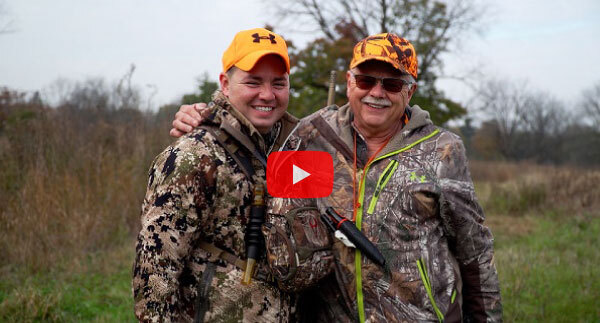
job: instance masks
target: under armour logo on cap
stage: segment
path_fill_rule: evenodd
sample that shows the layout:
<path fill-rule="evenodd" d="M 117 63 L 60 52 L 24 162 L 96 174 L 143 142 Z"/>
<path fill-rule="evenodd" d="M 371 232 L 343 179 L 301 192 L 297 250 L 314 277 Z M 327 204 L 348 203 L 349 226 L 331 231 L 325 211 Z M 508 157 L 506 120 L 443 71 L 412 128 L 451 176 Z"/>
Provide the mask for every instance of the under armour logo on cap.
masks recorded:
<path fill-rule="evenodd" d="M 259 43 L 261 39 L 267 39 L 271 41 L 271 44 L 276 44 L 275 36 L 273 34 L 269 34 L 269 36 L 259 36 L 259 34 L 257 33 L 255 33 L 251 35 L 254 39 L 253 42 L 258 43 Z"/>

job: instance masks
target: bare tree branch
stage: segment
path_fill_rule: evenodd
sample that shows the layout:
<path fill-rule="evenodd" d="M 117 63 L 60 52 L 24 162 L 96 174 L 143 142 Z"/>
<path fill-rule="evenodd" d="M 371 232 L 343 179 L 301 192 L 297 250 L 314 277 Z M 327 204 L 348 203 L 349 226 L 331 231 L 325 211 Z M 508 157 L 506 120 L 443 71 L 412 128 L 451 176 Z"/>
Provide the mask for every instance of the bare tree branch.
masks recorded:
<path fill-rule="evenodd" d="M 591 88 L 583 92 L 583 99 L 582 106 L 586 115 L 585 115 L 592 123 L 595 128 L 598 129 L 600 128 L 600 81 Z"/>
<path fill-rule="evenodd" d="M 1 2 L 0 3 L 0 35 L 3 34 L 11 33 L 16 31 L 16 28 L 14 26 L 14 21 L 10 16 L 8 9 L 6 9 L 5 2 L 3 1 Z"/>
<path fill-rule="evenodd" d="M 388 20 L 387 16 L 388 10 L 388 4 L 386 0 L 380 0 L 379 2 L 381 10 L 380 25 L 380 32 L 384 32 L 388 30 L 387 24 Z"/>

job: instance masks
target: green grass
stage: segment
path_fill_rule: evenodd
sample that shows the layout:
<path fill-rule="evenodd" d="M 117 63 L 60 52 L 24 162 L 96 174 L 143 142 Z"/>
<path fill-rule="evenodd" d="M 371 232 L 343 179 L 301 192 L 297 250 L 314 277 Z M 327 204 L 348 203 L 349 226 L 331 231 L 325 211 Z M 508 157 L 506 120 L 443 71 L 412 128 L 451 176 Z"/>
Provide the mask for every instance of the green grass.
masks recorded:
<path fill-rule="evenodd" d="M 131 270 L 133 251 L 132 247 L 127 250 L 118 250 L 97 255 L 98 258 L 86 260 L 83 264 L 76 264 L 69 270 L 56 270 L 52 272 L 31 275 L 21 272 L 16 272 L 5 274 L 0 285 L 0 321 L 5 322 L 136 322 L 133 313 L 133 301 L 131 291 Z"/>
<path fill-rule="evenodd" d="M 496 261 L 501 285 L 505 322 L 600 322 L 600 310 L 598 306 L 600 298 L 600 217 L 576 216 L 571 217 L 567 214 L 558 215 L 550 214 L 543 216 L 537 216 L 526 223 L 534 224 L 532 228 L 519 233 L 506 232 L 514 218 L 504 216 L 504 224 L 498 226 L 494 233 L 496 237 L 495 246 Z M 521 225 L 517 222 L 512 225 Z"/>
<path fill-rule="evenodd" d="M 597 304 L 600 297 L 600 216 L 579 216 L 549 212 L 544 215 L 507 216 L 491 214 L 488 219 L 495 235 L 496 262 L 500 278 L 505 322 L 600 322 L 600 309 Z M 126 243 L 120 248 L 109 252 L 99 253 L 74 263 L 70 267 L 33 275 L 15 270 L 0 273 L 0 322 L 134 322 L 131 288 L 131 268 L 134 252 L 132 243 Z"/>

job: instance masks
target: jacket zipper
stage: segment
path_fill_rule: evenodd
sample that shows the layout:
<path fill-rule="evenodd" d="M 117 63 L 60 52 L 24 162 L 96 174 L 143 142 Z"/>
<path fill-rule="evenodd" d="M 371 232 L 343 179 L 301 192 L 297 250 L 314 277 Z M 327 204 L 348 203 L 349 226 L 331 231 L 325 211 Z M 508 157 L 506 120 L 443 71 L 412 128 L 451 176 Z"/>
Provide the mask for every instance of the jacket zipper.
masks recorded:
<path fill-rule="evenodd" d="M 361 253 L 358 249 L 355 249 L 355 272 L 356 282 L 357 304 L 360 323 L 365 322 L 364 304 L 362 288 Z M 377 161 L 402 152 L 407 150 L 426 140 L 430 139 L 440 132 L 440 129 L 436 129 L 428 135 L 398 150 L 379 157 L 372 161 L 371 164 Z M 359 206 L 357 210 L 356 222 L 355 224 L 358 230 L 361 230 L 363 206 L 365 189 L 364 190 L 365 182 L 364 180 L 359 188 Z M 362 176 L 366 176 L 370 166 L 370 164 L 365 166 Z"/>
<path fill-rule="evenodd" d="M 417 264 L 421 278 L 429 298 L 432 304 L 434 310 L 438 318 L 439 322 L 444 322 L 444 317 L 437 305 L 433 296 L 432 288 L 430 280 L 428 275 L 426 266 L 422 258 L 417 260 Z"/>
<path fill-rule="evenodd" d="M 367 214 L 372 214 L 375 208 L 379 195 L 390 179 L 392 175 L 393 175 L 399 164 L 399 162 L 395 160 L 391 160 L 390 162 L 378 180 L 374 194 L 370 201 L 368 211 L 367 209 Z"/>

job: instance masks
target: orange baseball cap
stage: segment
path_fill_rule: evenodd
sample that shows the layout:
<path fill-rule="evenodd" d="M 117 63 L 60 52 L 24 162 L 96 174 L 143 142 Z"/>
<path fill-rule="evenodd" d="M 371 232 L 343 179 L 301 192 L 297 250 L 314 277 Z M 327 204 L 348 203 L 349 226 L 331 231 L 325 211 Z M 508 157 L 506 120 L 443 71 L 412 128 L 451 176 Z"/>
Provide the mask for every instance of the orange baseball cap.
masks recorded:
<path fill-rule="evenodd" d="M 368 60 L 377 60 L 386 62 L 392 65 L 397 69 L 413 76 L 416 81 L 417 77 L 417 71 L 418 63 L 415 49 L 409 41 L 394 34 L 388 33 L 376 34 L 378 35 L 368 36 L 355 45 L 353 52 L 353 57 L 350 66 L 351 69 Z"/>
<path fill-rule="evenodd" d="M 281 36 L 263 28 L 255 28 L 238 32 L 230 45 L 224 53 L 222 58 L 223 68 L 223 72 L 227 72 L 233 65 L 245 71 L 251 70 L 259 59 L 268 54 L 275 54 L 280 56 L 285 61 L 287 72 L 290 73 L 290 63 L 286 44 L 284 40 Z"/>

